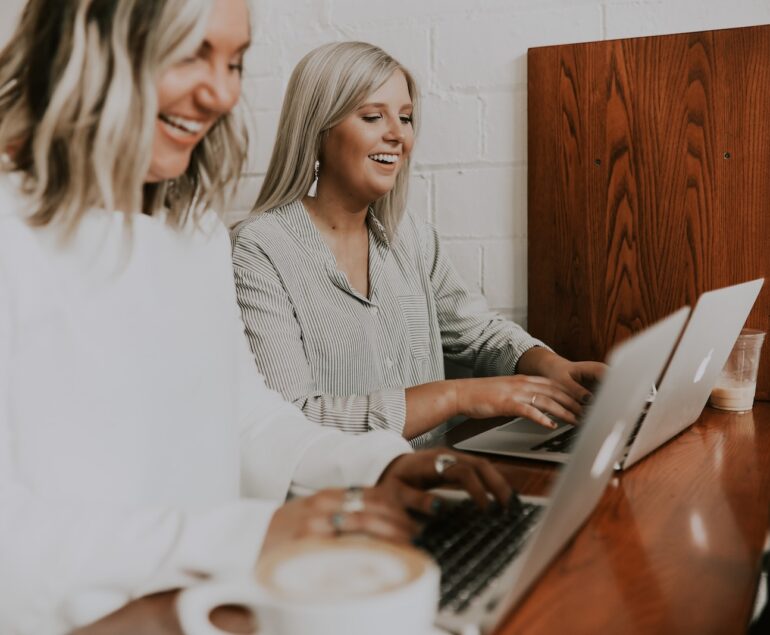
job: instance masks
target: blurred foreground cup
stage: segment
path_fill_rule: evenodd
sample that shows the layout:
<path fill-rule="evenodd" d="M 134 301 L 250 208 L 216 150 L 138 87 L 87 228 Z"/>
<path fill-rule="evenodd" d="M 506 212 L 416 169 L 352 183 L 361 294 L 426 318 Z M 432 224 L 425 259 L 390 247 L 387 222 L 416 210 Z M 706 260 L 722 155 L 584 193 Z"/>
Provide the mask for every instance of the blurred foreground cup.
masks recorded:
<path fill-rule="evenodd" d="M 222 605 L 242 605 L 252 612 L 258 625 L 257 635 L 430 635 L 437 610 L 439 591 L 439 570 L 427 554 L 410 546 L 402 546 L 363 537 L 351 536 L 331 539 L 308 539 L 277 548 L 258 562 L 255 577 L 247 580 L 212 580 L 182 591 L 177 600 L 177 612 L 185 635 L 230 635 L 211 624 L 210 611 Z"/>
<path fill-rule="evenodd" d="M 761 351 L 766 332 L 754 329 L 743 329 L 738 337 L 730 355 L 710 395 L 710 405 L 715 408 L 731 411 L 744 412 L 751 410 L 754 398 Z"/>

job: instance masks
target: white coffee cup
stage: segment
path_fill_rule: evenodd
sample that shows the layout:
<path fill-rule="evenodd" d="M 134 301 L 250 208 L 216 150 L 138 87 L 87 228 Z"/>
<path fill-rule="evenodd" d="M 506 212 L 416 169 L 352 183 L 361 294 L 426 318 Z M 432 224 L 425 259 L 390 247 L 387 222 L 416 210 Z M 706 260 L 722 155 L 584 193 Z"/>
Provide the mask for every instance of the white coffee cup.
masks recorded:
<path fill-rule="evenodd" d="M 259 625 L 258 635 L 426 635 L 430 633 L 437 609 L 439 589 L 439 570 L 427 555 L 414 548 L 361 537 L 348 536 L 334 539 L 310 539 L 290 544 L 263 557 L 257 566 L 255 580 L 214 580 L 184 590 L 177 599 L 177 612 L 185 635 L 229 635 L 211 624 L 209 616 L 215 608 L 225 605 L 240 605 L 253 612 Z"/>

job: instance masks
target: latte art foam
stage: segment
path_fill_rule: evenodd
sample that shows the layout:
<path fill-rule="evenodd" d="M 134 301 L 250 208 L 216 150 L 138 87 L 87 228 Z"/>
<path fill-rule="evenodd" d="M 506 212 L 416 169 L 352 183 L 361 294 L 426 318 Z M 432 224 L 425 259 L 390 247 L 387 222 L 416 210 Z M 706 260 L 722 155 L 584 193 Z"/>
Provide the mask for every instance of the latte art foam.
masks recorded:
<path fill-rule="evenodd" d="M 381 594 L 398 589 L 416 580 L 425 570 L 426 558 L 414 549 L 352 537 L 339 539 L 297 543 L 289 552 L 283 551 L 280 558 L 268 558 L 259 566 L 258 577 L 260 585 L 278 598 L 295 601 L 328 603 Z"/>

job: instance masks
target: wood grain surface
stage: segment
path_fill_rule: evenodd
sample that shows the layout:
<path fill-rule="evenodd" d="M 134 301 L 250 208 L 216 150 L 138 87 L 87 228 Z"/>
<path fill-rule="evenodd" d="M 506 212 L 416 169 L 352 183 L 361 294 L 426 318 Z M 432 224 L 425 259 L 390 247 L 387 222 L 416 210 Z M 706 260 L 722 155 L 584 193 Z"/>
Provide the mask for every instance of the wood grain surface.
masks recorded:
<path fill-rule="evenodd" d="M 529 49 L 528 61 L 529 202 L 528 207 L 528 329 L 572 359 L 602 359 L 611 346 L 684 304 L 693 305 L 701 292 L 763 276 L 769 278 L 748 320 L 748 325 L 766 330 L 770 327 L 770 26 L 753 27 Z M 758 387 L 758 398 L 770 399 L 770 346 L 764 347 Z"/>
<path fill-rule="evenodd" d="M 638 464 L 613 479 L 588 522 L 550 566 L 530 593 L 496 631 L 495 635 L 532 635 L 618 633 L 629 635 L 745 633 L 751 613 L 770 514 L 770 403 L 758 403 L 751 414 L 737 415 L 706 408 L 698 422 Z M 496 458 L 497 463 L 514 472 L 522 469 L 527 476 L 518 480 L 522 492 L 540 495 L 552 485 L 557 469 L 538 462 Z"/>

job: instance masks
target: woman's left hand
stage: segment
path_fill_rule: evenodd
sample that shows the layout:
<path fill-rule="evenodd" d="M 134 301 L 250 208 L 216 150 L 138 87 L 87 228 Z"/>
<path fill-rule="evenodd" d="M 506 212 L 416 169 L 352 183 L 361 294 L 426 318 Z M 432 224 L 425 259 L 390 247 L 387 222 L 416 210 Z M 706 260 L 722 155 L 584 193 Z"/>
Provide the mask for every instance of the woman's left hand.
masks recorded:
<path fill-rule="evenodd" d="M 428 489 L 448 484 L 464 489 L 483 509 L 490 501 L 490 496 L 502 505 L 506 505 L 512 494 L 512 490 L 501 473 L 489 462 L 479 457 L 453 451 L 446 448 L 436 448 L 399 456 L 390 463 L 380 477 L 377 485 L 387 490 L 405 507 L 427 514 L 434 514 L 441 505 L 439 497 L 427 492 Z"/>
<path fill-rule="evenodd" d="M 525 352 L 519 360 L 517 367 L 517 373 L 546 377 L 559 383 L 570 396 L 580 403 L 585 404 L 590 400 L 594 387 L 600 382 L 607 367 L 604 363 L 591 361 L 572 362 L 543 347 L 533 347 Z"/>

